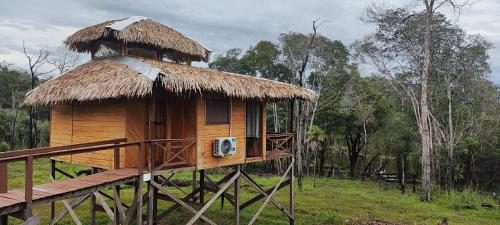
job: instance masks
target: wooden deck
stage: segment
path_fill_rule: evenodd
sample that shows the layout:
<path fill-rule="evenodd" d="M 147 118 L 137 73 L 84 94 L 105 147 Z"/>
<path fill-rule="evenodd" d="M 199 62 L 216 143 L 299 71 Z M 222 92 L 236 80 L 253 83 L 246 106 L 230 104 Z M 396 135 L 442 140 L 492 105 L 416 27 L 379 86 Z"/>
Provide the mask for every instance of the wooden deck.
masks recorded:
<path fill-rule="evenodd" d="M 72 179 L 45 184 L 33 186 L 33 204 L 34 206 L 47 203 L 53 201 L 76 197 L 94 192 L 117 185 L 134 181 L 139 176 L 138 169 L 125 168 L 124 169 L 112 170 L 86 176 L 79 177 Z M 25 189 L 13 189 L 15 190 L 10 190 L 6 193 L 0 193 L 0 215 L 3 215 L 22 210 L 26 204 L 25 197 Z"/>

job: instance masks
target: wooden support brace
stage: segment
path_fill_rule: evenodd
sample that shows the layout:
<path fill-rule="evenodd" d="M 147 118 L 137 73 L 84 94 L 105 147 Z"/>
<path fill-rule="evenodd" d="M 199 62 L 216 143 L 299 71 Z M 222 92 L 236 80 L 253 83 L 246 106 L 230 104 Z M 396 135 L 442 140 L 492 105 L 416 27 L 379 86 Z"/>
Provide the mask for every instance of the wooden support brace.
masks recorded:
<path fill-rule="evenodd" d="M 242 172 L 242 176 L 247 182 L 261 193 L 261 194 L 251 199 L 245 203 L 244 207 L 246 207 L 259 200 L 263 198 L 264 197 L 269 197 L 269 196 L 276 187 L 273 188 L 266 191 L 252 179 L 249 175 L 244 172 Z M 273 205 L 274 205 L 287 216 L 292 219 L 292 216 L 285 207 L 284 207 L 278 202 L 273 198 L 271 196 L 270 200 Z M 277 186 L 278 187 L 277 191 L 278 190 L 287 185 L 291 183 L 287 180 Z"/>
<path fill-rule="evenodd" d="M 186 209 L 194 214 L 196 214 L 198 211 L 190 206 L 190 205 L 186 203 L 174 195 L 169 193 L 165 190 L 165 188 L 158 184 L 153 181 L 152 184 L 153 185 L 157 188 L 164 194 L 166 195 L 173 200 L 178 204 L 182 206 Z M 204 216 L 201 216 L 201 219 L 208 223 L 212 225 L 216 225 L 214 222 Z"/>
<path fill-rule="evenodd" d="M 268 196 L 257 212 L 252 219 L 249 224 L 250 225 L 254 224 L 257 219 L 262 212 L 263 210 L 271 200 L 273 195 L 275 194 L 278 189 L 279 186 L 284 182 L 286 177 L 292 168 L 293 168 L 294 162 L 295 159 L 292 159 L 292 161 L 289 167 L 273 190 Z"/>
<path fill-rule="evenodd" d="M 187 224 L 188 225 L 193 225 L 208 208 L 225 192 L 234 182 L 237 178 L 239 178 L 241 174 L 240 171 L 237 171 L 233 177 L 225 184 L 221 187 L 221 188 L 195 215 Z"/>
<path fill-rule="evenodd" d="M 24 225 L 38 225 L 40 223 L 40 219 L 39 217 L 35 215 L 36 216 L 32 216 L 29 218 L 23 223 L 21 224 Z"/>

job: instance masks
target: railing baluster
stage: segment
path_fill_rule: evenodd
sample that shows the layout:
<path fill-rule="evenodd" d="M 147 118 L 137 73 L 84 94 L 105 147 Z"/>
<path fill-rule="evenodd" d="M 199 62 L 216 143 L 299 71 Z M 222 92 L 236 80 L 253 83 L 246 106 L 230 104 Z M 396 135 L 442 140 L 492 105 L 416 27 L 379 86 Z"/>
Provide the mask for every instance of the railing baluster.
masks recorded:
<path fill-rule="evenodd" d="M 6 193 L 8 190 L 8 170 L 7 163 L 5 162 L 0 162 L 0 193 Z"/>
<path fill-rule="evenodd" d="M 120 169 L 120 149 L 119 147 L 115 147 L 114 150 L 114 169 Z M 114 144 L 118 144 L 120 143 L 116 143 Z"/>
<path fill-rule="evenodd" d="M 25 166 L 25 202 L 26 200 L 25 219 L 26 219 L 32 216 L 32 212 L 33 192 L 33 155 L 29 155 L 26 157 Z"/>

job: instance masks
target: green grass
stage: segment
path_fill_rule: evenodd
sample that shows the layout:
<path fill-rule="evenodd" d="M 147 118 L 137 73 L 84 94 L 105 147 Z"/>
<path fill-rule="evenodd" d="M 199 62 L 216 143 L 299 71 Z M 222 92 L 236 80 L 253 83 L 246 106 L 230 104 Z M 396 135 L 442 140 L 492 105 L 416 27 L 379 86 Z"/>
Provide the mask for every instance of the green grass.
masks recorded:
<path fill-rule="evenodd" d="M 432 203 L 424 203 L 419 200 L 418 194 L 408 193 L 403 195 L 394 187 L 385 187 L 376 182 L 338 179 L 330 179 L 322 178 L 316 180 L 316 188 L 314 188 L 312 179 L 305 178 L 303 191 L 295 191 L 295 209 L 297 224 L 351 224 L 359 220 L 377 219 L 408 224 L 436 224 L 445 218 L 452 224 L 468 224 L 473 225 L 500 224 L 500 210 L 496 202 L 494 209 L 486 209 L 479 206 L 477 198 L 484 198 L 481 196 L 469 193 L 447 193 L 437 192 Z M 233 209 L 227 201 L 222 211 L 218 200 L 205 215 L 218 224 L 233 224 Z M 288 224 L 285 216 L 277 209 L 273 205 L 269 204 L 259 218 L 256 224 L 272 225 L 277 224 Z M 19 163 L 9 165 L 9 185 L 10 189 L 22 187 L 24 179 L 24 165 Z M 36 160 L 34 167 L 34 184 L 48 183 L 49 169 L 49 160 Z M 190 213 L 180 209 L 166 218 L 163 224 L 184 224 L 190 219 Z M 242 211 L 242 224 L 247 224 L 258 209 L 261 203 L 259 203 L 247 208 Z M 76 211 L 83 223 L 88 225 L 89 212 L 88 200 L 78 207 Z M 242 203 L 258 193 L 242 180 Z M 48 205 L 35 208 L 34 213 L 42 217 L 42 224 L 47 224 L 49 213 Z M 256 176 L 257 182 L 268 188 L 278 182 L 278 177 L 265 178 Z M 286 208 L 288 205 L 288 189 L 284 188 L 277 193 L 276 197 Z M 132 199 L 133 187 L 123 189 L 124 202 L 128 204 Z M 59 166 L 70 173 L 85 168 L 72 165 Z M 104 213 L 97 213 L 99 224 L 106 224 L 110 221 Z M 167 202 L 159 202 L 159 213 L 172 204 Z M 190 179 L 190 174 L 178 174 L 174 178 L 183 179 Z M 60 224 L 73 224 L 68 215 Z M 222 176 L 212 173 L 210 177 L 218 179 Z M 62 205 L 59 201 L 56 207 L 58 211 L 62 209 Z M 181 192 L 171 189 L 178 196 L 182 196 Z M 16 224 L 21 222 L 16 219 L 10 219 Z M 486 199 L 490 204 L 492 199 Z M 57 179 L 64 179 L 61 175 Z M 206 199 L 210 199 L 210 193 Z"/>

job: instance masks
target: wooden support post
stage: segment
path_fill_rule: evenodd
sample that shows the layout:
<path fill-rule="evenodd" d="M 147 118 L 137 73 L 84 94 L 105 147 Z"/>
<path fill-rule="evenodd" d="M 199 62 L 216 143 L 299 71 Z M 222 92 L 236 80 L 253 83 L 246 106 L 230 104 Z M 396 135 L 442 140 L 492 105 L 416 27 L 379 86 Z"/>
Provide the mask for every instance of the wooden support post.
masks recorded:
<path fill-rule="evenodd" d="M 204 170 L 200 170 L 200 204 L 202 204 L 203 205 L 205 201 L 204 202 L 204 198 L 205 192 L 204 194 L 205 186 L 205 170 L 203 169 Z"/>
<path fill-rule="evenodd" d="M 119 211 L 119 207 L 121 207 L 121 202 L 119 201 L 120 195 L 120 187 L 119 185 L 115 185 L 113 189 L 114 207 L 114 224 L 118 225 L 119 224 L 121 223 L 121 215 Z M 120 149 L 119 147 L 115 147 L 114 150 L 114 169 L 116 170 L 120 169 Z M 115 143 L 118 144 L 120 143 Z"/>
<path fill-rule="evenodd" d="M 291 141 L 291 149 L 290 149 L 292 154 L 291 167 L 290 176 L 289 181 L 290 179 L 289 190 L 289 212 L 291 216 L 289 219 L 289 223 L 290 225 L 294 225 L 295 214 L 294 213 L 294 195 L 293 190 L 294 182 L 295 150 L 295 142 L 296 134 L 295 134 Z M 295 125 L 294 100 L 291 101 L 290 112 L 290 133 L 295 133 Z"/>
<path fill-rule="evenodd" d="M 155 176 L 156 176 L 154 172 L 155 168 L 156 154 L 156 149 L 153 143 L 151 143 L 150 146 L 150 157 L 149 161 L 150 169 L 150 175 L 151 179 L 148 183 L 148 225 L 153 225 L 156 221 L 156 214 L 155 210 L 156 206 L 155 206 L 157 202 L 155 200 L 156 197 L 155 192 L 156 192 L 155 187 L 151 184 L 155 178 Z"/>
<path fill-rule="evenodd" d="M 137 180 L 136 188 L 137 199 L 138 203 L 136 215 L 138 225 L 143 225 L 142 216 L 143 196 L 142 191 L 142 187 L 143 175 L 145 163 L 145 149 L 146 151 L 145 143 L 141 141 L 139 151 L 139 157 L 138 170 L 139 176 Z"/>
<path fill-rule="evenodd" d="M 96 223 L 96 198 L 94 194 L 91 194 L 90 198 L 90 225 L 95 225 Z M 94 168 L 92 168 L 91 171 L 92 174 L 94 174 L 96 169 Z"/>
<path fill-rule="evenodd" d="M 56 180 L 56 178 L 55 173 L 56 173 L 55 169 L 56 165 L 56 161 L 52 159 L 50 161 L 50 175 L 52 179 Z M 55 216 L 55 203 L 53 200 L 50 204 L 50 216 L 51 222 L 54 218 Z"/>
<path fill-rule="evenodd" d="M 26 206 L 24 210 L 24 219 L 27 220 L 32 217 L 32 201 L 33 195 L 32 197 L 33 191 L 33 157 L 34 156 L 30 155 L 26 157 L 25 166 L 25 196 Z"/>
<path fill-rule="evenodd" d="M 1 163 L 0 164 L 0 193 L 6 193 L 8 190 L 8 170 L 7 163 L 3 162 Z M 1 216 L 0 217 L 0 225 L 7 225 L 8 223 L 8 217 L 7 215 L 3 215 Z"/>
<path fill-rule="evenodd" d="M 196 190 L 197 186 L 196 170 L 195 169 L 192 173 L 192 192 L 194 192 Z M 192 199 L 193 202 L 196 201 L 196 196 L 194 195 Z"/>
<path fill-rule="evenodd" d="M 138 225 L 142 225 L 142 208 L 143 204 L 142 185 L 142 173 L 137 180 L 136 188 L 137 204 L 136 220 Z"/>
<path fill-rule="evenodd" d="M 234 201 L 235 221 L 235 225 L 239 225 L 240 223 L 240 179 L 238 176 L 235 180 L 234 187 Z M 236 167 L 236 171 L 237 173 L 241 173 L 241 165 L 237 165 Z"/>
<path fill-rule="evenodd" d="M 294 182 L 294 160 L 292 160 L 291 164 L 291 170 L 289 180 L 290 178 L 289 191 L 289 212 L 291 216 L 289 219 L 289 223 L 290 225 L 294 225 L 295 214 L 294 213 L 294 194 L 293 190 Z"/>

